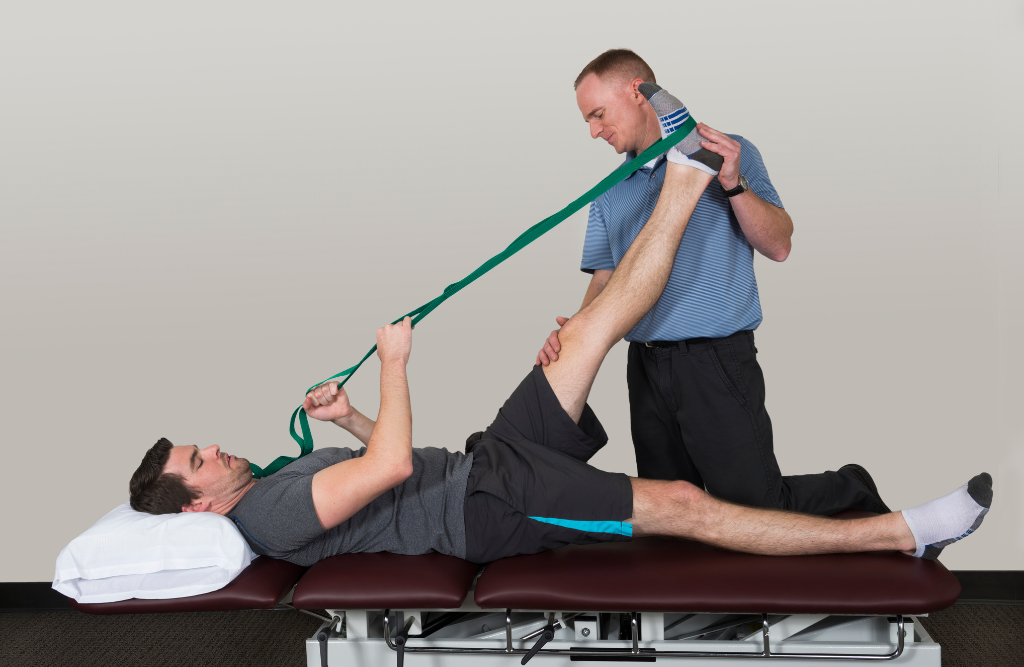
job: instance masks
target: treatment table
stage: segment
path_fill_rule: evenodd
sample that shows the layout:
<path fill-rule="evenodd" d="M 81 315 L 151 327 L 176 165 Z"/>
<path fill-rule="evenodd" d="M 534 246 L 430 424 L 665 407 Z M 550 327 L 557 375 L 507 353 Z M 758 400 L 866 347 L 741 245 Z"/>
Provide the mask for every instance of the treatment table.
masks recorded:
<path fill-rule="evenodd" d="M 942 564 L 891 552 L 781 557 L 759 556 L 725 551 L 683 539 L 639 538 L 632 541 L 578 546 L 500 560 L 482 567 L 446 555 L 346 554 L 325 559 L 308 569 L 261 556 L 224 589 L 203 595 L 167 600 L 135 600 L 97 604 L 71 604 L 82 612 L 103 614 L 292 608 L 319 616 L 325 621 L 306 643 L 308 667 L 403 664 L 443 667 L 523 664 L 552 665 L 573 662 L 671 662 L 689 665 L 748 665 L 751 659 L 804 666 L 873 661 L 940 667 L 940 648 L 913 618 L 952 606 L 961 592 L 958 581 Z M 868 516 L 851 510 L 839 517 Z"/>

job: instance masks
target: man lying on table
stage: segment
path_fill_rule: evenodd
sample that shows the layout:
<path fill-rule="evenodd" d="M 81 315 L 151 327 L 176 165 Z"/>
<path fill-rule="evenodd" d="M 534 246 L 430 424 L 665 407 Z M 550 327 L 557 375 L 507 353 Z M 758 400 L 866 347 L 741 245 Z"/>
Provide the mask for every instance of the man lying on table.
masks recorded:
<path fill-rule="evenodd" d="M 946 496 L 914 508 L 864 519 L 838 520 L 783 511 L 750 508 L 721 501 L 688 482 L 638 479 L 599 470 L 585 463 L 608 441 L 602 426 L 586 402 L 595 377 L 608 351 L 650 310 L 664 288 L 689 218 L 712 175 L 691 165 L 704 154 L 672 149 L 658 205 L 598 296 L 561 327 L 558 361 L 535 367 L 509 397 L 488 429 L 470 436 L 464 453 L 435 448 L 413 448 L 411 406 L 406 370 L 413 340 L 410 319 L 377 330 L 378 354 L 381 361 L 381 406 L 376 423 L 352 408 L 344 390 L 329 382 L 308 393 L 303 407 L 310 416 L 342 426 L 366 446 L 360 449 L 320 448 L 266 478 L 254 480 L 247 460 L 223 453 L 219 447 L 174 446 L 164 438 L 149 450 L 129 483 L 132 508 L 152 513 L 215 512 L 232 518 L 255 552 L 306 566 L 333 555 L 352 552 L 444 553 L 478 563 L 575 544 L 630 540 L 633 536 L 666 535 L 692 539 L 731 550 L 770 555 L 899 550 L 918 557 L 935 558 L 944 547 L 976 531 L 992 502 L 992 478 L 984 472 Z"/>

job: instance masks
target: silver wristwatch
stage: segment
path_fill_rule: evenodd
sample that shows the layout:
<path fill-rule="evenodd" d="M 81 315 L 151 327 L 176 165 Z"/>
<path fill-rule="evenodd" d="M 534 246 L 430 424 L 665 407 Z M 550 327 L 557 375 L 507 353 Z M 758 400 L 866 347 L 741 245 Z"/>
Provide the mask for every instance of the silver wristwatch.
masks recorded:
<path fill-rule="evenodd" d="M 749 184 L 745 176 L 740 175 L 738 185 L 732 189 L 724 191 L 725 197 L 732 197 L 740 194 L 750 189 Z"/>

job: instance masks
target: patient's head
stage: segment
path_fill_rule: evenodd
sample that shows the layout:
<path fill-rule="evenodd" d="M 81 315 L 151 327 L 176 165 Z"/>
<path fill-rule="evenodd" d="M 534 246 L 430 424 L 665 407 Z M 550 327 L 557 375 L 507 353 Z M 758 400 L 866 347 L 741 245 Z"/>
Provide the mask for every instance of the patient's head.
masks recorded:
<path fill-rule="evenodd" d="M 200 450 L 197 446 L 174 446 L 167 438 L 162 438 L 144 454 L 141 464 L 132 477 L 129 486 L 131 507 L 136 510 L 156 514 L 175 513 L 185 511 L 209 511 L 222 512 L 230 509 L 253 482 L 252 475 L 248 460 L 224 454 L 216 444 Z"/>

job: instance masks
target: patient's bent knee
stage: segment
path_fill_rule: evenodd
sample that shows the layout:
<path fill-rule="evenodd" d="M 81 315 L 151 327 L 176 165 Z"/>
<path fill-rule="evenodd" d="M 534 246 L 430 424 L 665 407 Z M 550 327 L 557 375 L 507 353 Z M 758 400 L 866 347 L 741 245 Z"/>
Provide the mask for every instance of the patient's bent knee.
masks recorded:
<path fill-rule="evenodd" d="M 559 341 L 564 346 L 568 340 L 572 340 L 585 338 L 588 330 L 589 318 L 587 315 L 581 312 L 576 314 L 567 321 L 561 328 L 558 335 Z"/>
<path fill-rule="evenodd" d="M 600 318 L 587 311 L 581 311 L 568 320 L 562 327 L 558 334 L 559 342 L 563 350 L 567 347 L 580 349 L 603 356 L 615 341 L 609 341 L 605 331 L 602 327 Z"/>

